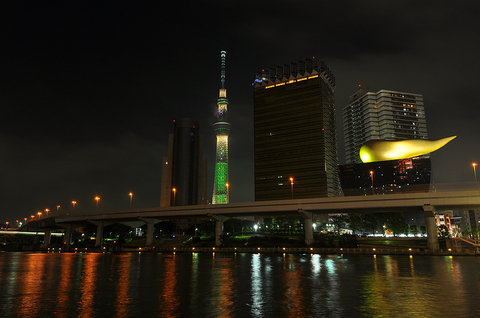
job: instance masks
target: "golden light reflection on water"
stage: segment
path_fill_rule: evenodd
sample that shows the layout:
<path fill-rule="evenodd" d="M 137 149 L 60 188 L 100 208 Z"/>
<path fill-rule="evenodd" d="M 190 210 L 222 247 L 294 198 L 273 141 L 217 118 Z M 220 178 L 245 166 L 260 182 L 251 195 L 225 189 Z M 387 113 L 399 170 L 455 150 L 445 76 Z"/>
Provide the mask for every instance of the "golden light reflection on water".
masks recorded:
<path fill-rule="evenodd" d="M 83 272 L 81 273 L 82 277 L 80 288 L 80 299 L 78 308 L 79 310 L 79 317 L 86 317 L 84 318 L 92 317 L 94 312 L 94 298 L 96 290 L 97 276 L 97 270 L 100 257 L 102 257 L 102 254 L 86 254 L 81 257 L 84 262 Z"/>
<path fill-rule="evenodd" d="M 415 267 L 415 258 L 410 256 L 407 258 L 384 256 L 379 259 L 374 271 L 363 277 L 361 295 L 363 299 L 363 303 L 360 309 L 367 317 L 423 317 L 430 314 L 442 312 L 440 304 L 446 295 L 456 297 L 455 308 L 467 308 L 464 297 L 457 297 L 464 293 L 463 284 L 454 277 L 462 277 L 459 268 L 454 268 L 451 259 L 438 257 L 429 271 L 419 274 Z M 431 276 L 438 277 L 445 277 L 446 279 L 431 280 Z"/>
<path fill-rule="evenodd" d="M 233 297 L 235 292 L 233 288 L 233 284 L 235 283 L 232 270 L 233 264 L 233 260 L 230 258 L 224 258 L 224 261 L 221 269 L 220 269 L 218 274 L 220 275 L 219 284 L 220 301 L 219 306 L 220 317 L 231 317 L 234 303 L 233 302 Z"/>
<path fill-rule="evenodd" d="M 116 259 L 120 261 L 116 270 L 118 273 L 118 282 L 116 285 L 116 299 L 115 306 L 116 312 L 115 317 L 128 317 L 128 307 L 131 301 L 130 292 L 129 293 L 130 288 L 132 259 L 132 255 L 121 255 Z"/>
<path fill-rule="evenodd" d="M 166 257 L 165 260 L 164 274 L 161 281 L 162 287 L 162 292 L 159 296 L 160 312 L 162 312 L 164 317 L 175 317 L 179 306 L 179 296 L 176 291 L 177 283 L 176 255 L 171 255 L 170 257 Z"/>
<path fill-rule="evenodd" d="M 57 274 L 60 276 L 58 288 L 56 292 L 57 295 L 56 310 L 58 317 L 66 317 L 70 303 L 70 293 L 73 286 L 72 280 L 74 275 L 73 274 L 73 264 L 76 257 L 74 254 L 63 254 L 60 264 L 60 272 Z"/>
<path fill-rule="evenodd" d="M 284 269 L 286 269 L 283 273 L 282 277 L 284 294 L 284 298 L 281 303 L 284 312 L 288 313 L 290 315 L 300 316 L 305 313 L 306 308 L 304 307 L 305 302 L 303 290 L 304 287 L 302 273 L 302 268 L 296 268 L 297 263 L 294 259 L 295 255 L 290 254 L 285 258 Z"/>
<path fill-rule="evenodd" d="M 45 259 L 48 254 L 27 254 L 27 260 L 23 262 L 22 272 L 24 273 L 23 278 L 22 288 L 21 292 L 23 296 L 19 301 L 18 310 L 19 315 L 23 317 L 29 317 L 37 315 L 41 304 L 43 292 L 42 277 L 44 273 L 46 263 Z"/>

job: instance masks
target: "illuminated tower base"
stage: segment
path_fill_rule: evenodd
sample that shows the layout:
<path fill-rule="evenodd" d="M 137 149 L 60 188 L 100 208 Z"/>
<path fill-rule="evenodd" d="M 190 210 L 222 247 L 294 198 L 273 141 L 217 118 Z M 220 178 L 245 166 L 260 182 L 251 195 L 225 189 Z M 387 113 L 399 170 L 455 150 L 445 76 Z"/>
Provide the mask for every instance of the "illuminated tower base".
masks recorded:
<path fill-rule="evenodd" d="M 216 133 L 216 160 L 215 169 L 214 188 L 212 202 L 214 204 L 225 204 L 229 203 L 228 192 L 228 140 L 230 128 L 230 124 L 225 122 L 219 122 L 214 124 L 215 129 Z"/>

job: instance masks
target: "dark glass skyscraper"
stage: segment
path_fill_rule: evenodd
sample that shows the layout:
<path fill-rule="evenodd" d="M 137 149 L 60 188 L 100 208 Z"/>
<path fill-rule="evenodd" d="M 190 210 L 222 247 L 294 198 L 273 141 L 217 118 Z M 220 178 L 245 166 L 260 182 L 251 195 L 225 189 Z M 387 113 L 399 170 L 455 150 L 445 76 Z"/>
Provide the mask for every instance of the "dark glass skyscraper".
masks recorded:
<path fill-rule="evenodd" d="M 339 192 L 337 139 L 335 119 L 335 102 L 334 98 L 335 78 L 324 62 L 312 58 L 264 70 L 256 76 L 254 84 L 254 129 L 255 163 L 255 201 L 324 197 L 336 196 Z"/>
<path fill-rule="evenodd" d="M 200 135 L 198 122 L 193 119 L 185 118 L 174 121 L 174 134 L 169 136 L 169 143 L 168 156 L 163 158 L 162 177 L 161 207 L 206 204 L 206 160 L 203 156 L 203 139 Z"/>

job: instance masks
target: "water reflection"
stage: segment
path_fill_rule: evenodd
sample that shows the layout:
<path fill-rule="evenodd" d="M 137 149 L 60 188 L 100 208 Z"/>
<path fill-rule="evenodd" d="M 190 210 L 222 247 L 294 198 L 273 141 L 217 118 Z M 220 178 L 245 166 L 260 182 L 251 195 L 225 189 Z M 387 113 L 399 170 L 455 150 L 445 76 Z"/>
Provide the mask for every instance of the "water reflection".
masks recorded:
<path fill-rule="evenodd" d="M 251 295 L 252 300 L 251 311 L 252 315 L 256 316 L 260 315 L 263 311 L 263 296 L 262 287 L 263 281 L 262 277 L 261 254 L 253 254 L 251 260 L 251 268 L 250 272 L 251 274 L 250 278 L 251 282 Z"/>
<path fill-rule="evenodd" d="M 94 297 L 96 293 L 97 273 L 98 262 L 102 254 L 90 254 L 83 256 L 84 261 L 84 265 L 83 270 L 81 276 L 82 280 L 80 289 L 80 293 L 81 297 L 78 305 L 79 313 L 79 317 L 92 317 L 95 310 L 93 304 L 94 306 Z"/>
<path fill-rule="evenodd" d="M 310 254 L 214 254 L 206 253 L 148 254 L 54 254 L 0 253 L 0 311 L 3 317 L 219 317 L 373 317 L 432 317 L 444 314 L 446 300 L 455 305 L 455 315 L 461 317 L 474 317 L 480 314 L 478 295 L 480 291 L 480 258 L 402 256 L 334 256 Z"/>
<path fill-rule="evenodd" d="M 70 296 L 71 290 L 73 285 L 72 283 L 74 266 L 73 265 L 74 261 L 76 257 L 74 254 L 65 254 L 62 258 L 60 264 L 60 270 L 58 274 L 60 278 L 58 288 L 56 292 L 57 298 L 56 307 L 57 317 L 67 317 L 67 311 L 71 301 Z"/>
<path fill-rule="evenodd" d="M 26 258 L 22 263 L 23 283 L 21 285 L 20 292 L 22 296 L 20 298 L 17 309 L 18 314 L 24 317 L 34 316 L 38 314 L 42 299 L 44 286 L 41 284 L 43 283 L 42 278 L 44 273 L 44 269 L 46 265 L 45 259 L 48 254 L 26 254 Z"/>
<path fill-rule="evenodd" d="M 131 300 L 129 291 L 130 287 L 131 276 L 132 256 L 130 255 L 122 255 L 117 258 L 119 263 L 116 270 L 119 273 L 116 275 L 118 282 L 116 285 L 117 288 L 116 293 L 117 297 L 116 299 L 115 306 L 116 312 L 115 317 L 128 317 L 128 308 L 130 304 Z"/>
<path fill-rule="evenodd" d="M 179 303 L 178 295 L 176 291 L 177 283 L 176 260 L 176 255 L 174 254 L 169 257 L 165 257 L 164 260 L 165 265 L 163 278 L 161 282 L 162 292 L 159 296 L 158 303 L 159 301 L 159 308 L 160 312 L 164 313 L 165 317 L 174 317 L 178 316 L 177 311 Z"/>
<path fill-rule="evenodd" d="M 282 290 L 284 290 L 284 298 L 281 304 L 283 311 L 289 315 L 301 316 L 305 311 L 305 306 L 303 289 L 304 283 L 303 285 L 302 268 L 300 267 L 297 268 L 297 262 L 294 254 L 289 254 L 285 259 L 284 273 L 282 279 L 283 283 Z"/>
<path fill-rule="evenodd" d="M 231 317 L 233 309 L 233 301 L 234 291 L 233 286 L 235 282 L 233 275 L 232 269 L 233 265 L 233 258 L 224 258 L 222 266 L 219 270 L 218 275 L 220 276 L 219 283 L 220 300 L 218 304 L 219 304 L 219 313 L 221 317 Z"/>

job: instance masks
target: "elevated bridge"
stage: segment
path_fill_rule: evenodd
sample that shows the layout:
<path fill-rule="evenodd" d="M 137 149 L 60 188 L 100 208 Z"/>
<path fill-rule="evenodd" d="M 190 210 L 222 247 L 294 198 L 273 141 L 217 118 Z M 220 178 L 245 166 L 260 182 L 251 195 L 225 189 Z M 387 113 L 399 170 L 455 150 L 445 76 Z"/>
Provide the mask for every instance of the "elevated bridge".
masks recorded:
<path fill-rule="evenodd" d="M 220 240 L 223 230 L 223 222 L 227 217 L 265 216 L 299 214 L 305 219 L 305 239 L 307 244 L 313 243 L 312 219 L 314 214 L 354 213 L 423 211 L 425 215 L 425 221 L 427 229 L 428 247 L 433 249 L 438 248 L 438 243 L 434 215 L 434 211 L 480 209 L 480 191 L 476 190 L 458 191 L 419 193 L 410 193 L 364 196 L 356 196 L 270 201 L 208 205 L 177 206 L 162 208 L 149 208 L 82 213 L 65 216 L 55 216 L 55 223 L 67 229 L 66 239 L 70 240 L 72 228 L 75 224 L 89 222 L 97 225 L 97 247 L 101 244 L 103 226 L 115 222 L 142 221 L 147 224 L 147 246 L 153 243 L 153 226 L 156 220 L 180 218 L 197 218 L 208 217 L 216 220 L 216 244 L 220 246 Z"/>

